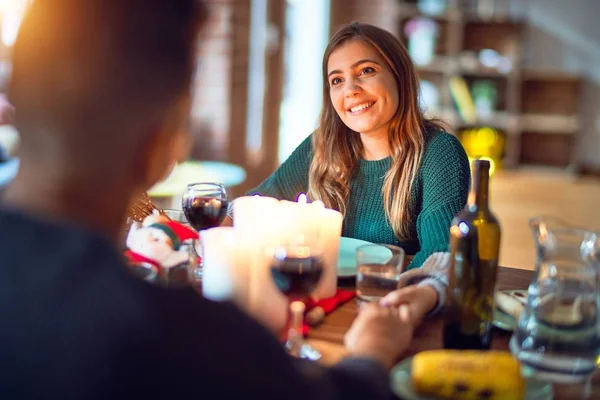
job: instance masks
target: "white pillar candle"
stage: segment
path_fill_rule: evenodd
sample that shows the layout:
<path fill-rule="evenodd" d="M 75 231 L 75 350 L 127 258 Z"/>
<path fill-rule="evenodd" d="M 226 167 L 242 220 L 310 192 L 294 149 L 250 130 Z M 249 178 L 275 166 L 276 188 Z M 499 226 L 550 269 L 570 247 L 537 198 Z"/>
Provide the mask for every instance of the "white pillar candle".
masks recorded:
<path fill-rule="evenodd" d="M 260 196 L 244 196 L 235 200 L 233 204 L 233 223 L 234 227 L 247 247 L 246 261 L 249 267 L 249 312 L 257 320 L 268 328 L 275 332 L 279 332 L 285 325 L 287 320 L 287 300 L 276 287 L 271 274 L 270 267 L 271 259 L 265 251 L 275 243 L 278 233 L 276 229 L 280 227 L 277 220 L 279 201 L 273 198 Z"/>
<path fill-rule="evenodd" d="M 302 242 L 307 243 L 318 240 L 319 230 L 320 232 L 319 212 L 323 207 L 323 202 L 308 203 L 306 194 L 302 193 L 298 196 L 297 202 L 293 202 L 284 200 L 280 201 L 275 218 L 278 243 L 282 243 Z"/>
<path fill-rule="evenodd" d="M 319 213 L 320 227 L 319 240 L 323 253 L 323 275 L 317 288 L 313 294 L 314 299 L 330 298 L 335 295 L 337 288 L 337 280 L 339 248 L 341 236 L 343 217 L 341 213 L 335 210 L 323 208 Z"/>
<path fill-rule="evenodd" d="M 277 334 L 285 327 L 288 316 L 288 300 L 279 290 L 276 286 L 271 272 L 272 254 L 270 247 L 259 244 L 251 250 L 249 260 L 251 264 L 249 301 L 250 314 L 262 324 L 272 331 Z"/>
<path fill-rule="evenodd" d="M 245 310 L 249 310 L 250 270 L 247 260 L 248 247 L 237 232 L 231 227 L 218 227 L 200 231 L 203 250 L 203 263 L 202 292 L 206 298 L 216 301 L 232 301 Z"/>
<path fill-rule="evenodd" d="M 275 210 L 277 209 L 279 201 L 275 198 L 256 195 L 254 196 L 245 196 L 235 199 L 233 203 L 233 227 L 243 235 L 252 238 L 267 235 L 272 235 L 272 231 L 274 227 L 272 222 Z"/>

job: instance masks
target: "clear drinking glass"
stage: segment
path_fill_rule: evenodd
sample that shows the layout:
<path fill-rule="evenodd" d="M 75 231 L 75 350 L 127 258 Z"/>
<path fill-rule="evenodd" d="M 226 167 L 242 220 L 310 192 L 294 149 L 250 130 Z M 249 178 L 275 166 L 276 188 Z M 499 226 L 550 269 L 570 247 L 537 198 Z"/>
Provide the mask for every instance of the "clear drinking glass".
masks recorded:
<path fill-rule="evenodd" d="M 400 276 L 402 272 L 405 251 L 401 248 L 396 246 L 379 244 L 370 244 L 358 247 L 356 251 L 357 263 L 357 269 L 356 286 L 358 299 L 369 302 L 373 301 L 377 301 L 389 293 L 397 289 Z"/>
<path fill-rule="evenodd" d="M 531 218 L 530 223 L 536 247 L 536 269 L 529 287 L 527 304 L 519 319 L 518 325 L 510 341 L 510 350 L 520 360 L 524 376 L 566 385 L 579 385 L 581 389 L 581 398 L 587 398 L 590 376 L 595 371 L 597 358 L 600 354 L 600 287 L 599 283 L 600 259 L 600 233 L 571 227 L 555 218 L 537 218 Z"/>

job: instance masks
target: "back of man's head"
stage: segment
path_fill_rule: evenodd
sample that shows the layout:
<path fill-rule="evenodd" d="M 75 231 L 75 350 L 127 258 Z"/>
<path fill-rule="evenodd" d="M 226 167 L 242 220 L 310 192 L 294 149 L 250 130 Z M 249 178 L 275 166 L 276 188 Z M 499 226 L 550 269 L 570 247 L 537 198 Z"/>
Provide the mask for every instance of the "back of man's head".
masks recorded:
<path fill-rule="evenodd" d="M 134 145 L 141 135 L 160 122 L 169 108 L 189 91 L 195 63 L 195 39 L 202 17 L 202 8 L 198 0 L 35 0 L 24 18 L 13 52 L 13 73 L 9 89 L 9 96 L 17 111 L 16 124 L 22 135 L 23 147 L 31 154 L 50 151 L 60 147 L 60 152 L 90 154 Z"/>

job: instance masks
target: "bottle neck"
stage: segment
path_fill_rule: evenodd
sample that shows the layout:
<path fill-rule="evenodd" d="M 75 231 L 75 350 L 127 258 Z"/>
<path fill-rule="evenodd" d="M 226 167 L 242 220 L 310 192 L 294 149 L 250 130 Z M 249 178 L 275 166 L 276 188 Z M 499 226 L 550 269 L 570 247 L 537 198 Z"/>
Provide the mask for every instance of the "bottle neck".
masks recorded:
<path fill-rule="evenodd" d="M 486 168 L 480 168 L 476 167 L 473 172 L 473 179 L 472 186 L 469 193 L 467 205 L 470 210 L 488 210 L 489 192 L 489 170 Z"/>

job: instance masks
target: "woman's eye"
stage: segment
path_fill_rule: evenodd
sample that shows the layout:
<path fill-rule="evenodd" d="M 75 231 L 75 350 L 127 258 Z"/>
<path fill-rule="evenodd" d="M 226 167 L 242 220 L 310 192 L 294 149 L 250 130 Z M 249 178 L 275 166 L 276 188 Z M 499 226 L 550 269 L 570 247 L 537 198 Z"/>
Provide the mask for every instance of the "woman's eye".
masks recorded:
<path fill-rule="evenodd" d="M 362 69 L 361 68 L 360 75 L 362 75 L 369 74 L 375 72 L 375 69 L 372 67 L 366 67 Z"/>
<path fill-rule="evenodd" d="M 337 77 L 331 80 L 331 85 L 333 86 L 339 84 L 341 81 L 341 79 Z"/>

